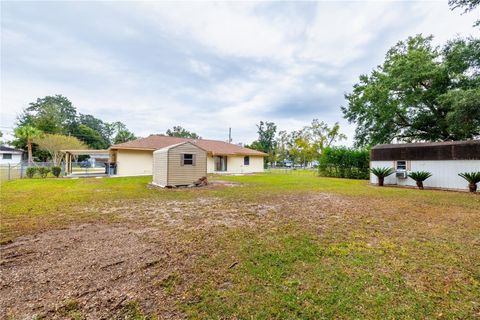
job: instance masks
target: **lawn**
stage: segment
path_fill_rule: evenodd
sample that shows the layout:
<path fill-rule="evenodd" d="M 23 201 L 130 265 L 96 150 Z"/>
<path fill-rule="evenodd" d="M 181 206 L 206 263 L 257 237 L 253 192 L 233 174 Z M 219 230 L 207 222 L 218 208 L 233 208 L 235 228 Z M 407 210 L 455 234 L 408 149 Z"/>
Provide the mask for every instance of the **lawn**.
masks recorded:
<path fill-rule="evenodd" d="M 244 176 L 210 177 L 227 183 L 207 188 L 167 190 L 147 187 L 151 177 L 89 179 L 10 180 L 1 185 L 2 221 L 1 228 L 4 256 L 0 265 L 3 284 L 0 291 L 0 309 L 6 310 L 3 316 L 22 317 L 37 315 L 54 318 L 71 317 L 173 318 L 306 319 L 398 319 L 453 318 L 472 319 L 480 317 L 480 195 L 456 192 L 374 187 L 364 181 L 316 177 L 312 171 Z"/>

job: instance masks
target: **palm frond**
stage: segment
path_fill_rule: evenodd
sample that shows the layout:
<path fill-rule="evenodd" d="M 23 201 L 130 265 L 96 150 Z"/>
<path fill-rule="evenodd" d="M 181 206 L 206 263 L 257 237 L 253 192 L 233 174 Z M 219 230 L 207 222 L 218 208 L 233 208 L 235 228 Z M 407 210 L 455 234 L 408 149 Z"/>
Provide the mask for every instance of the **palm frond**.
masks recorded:
<path fill-rule="evenodd" d="M 388 176 L 394 173 L 396 171 L 392 168 L 386 167 L 380 167 L 376 168 L 371 168 L 370 171 L 379 178 L 383 178 Z"/>
<path fill-rule="evenodd" d="M 458 175 L 463 178 L 468 182 L 474 184 L 480 182 L 480 171 L 476 172 L 469 172 L 459 173 Z"/>
<path fill-rule="evenodd" d="M 425 171 L 414 171 L 408 174 L 408 176 L 414 180 L 418 182 L 422 182 L 432 176 L 432 173 Z"/>

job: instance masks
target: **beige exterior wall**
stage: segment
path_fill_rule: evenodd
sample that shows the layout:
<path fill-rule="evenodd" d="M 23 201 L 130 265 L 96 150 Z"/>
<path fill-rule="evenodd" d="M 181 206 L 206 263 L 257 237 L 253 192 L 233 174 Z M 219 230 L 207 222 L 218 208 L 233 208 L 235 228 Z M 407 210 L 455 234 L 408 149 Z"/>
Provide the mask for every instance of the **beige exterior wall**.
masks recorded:
<path fill-rule="evenodd" d="M 122 176 L 149 175 L 153 174 L 153 161 L 154 163 L 153 151 L 127 150 L 117 150 L 116 163 L 117 161 L 117 175 Z M 215 172 L 214 167 L 214 157 L 209 155 L 206 158 L 206 169 L 208 173 L 215 173 L 236 174 L 249 173 L 264 172 L 263 161 L 263 156 L 250 156 L 250 165 L 244 167 L 244 156 L 227 156 L 227 172 Z M 177 163 L 180 164 L 180 157 Z"/>
<path fill-rule="evenodd" d="M 214 173 L 214 161 L 213 156 L 209 155 L 207 157 L 207 173 Z"/>
<path fill-rule="evenodd" d="M 160 186 L 166 186 L 168 183 L 168 149 L 164 149 L 162 150 L 158 150 L 153 153 L 153 183 Z"/>
<path fill-rule="evenodd" d="M 244 165 L 244 156 L 227 156 L 227 172 L 216 172 L 214 165 L 214 156 L 208 156 L 207 161 L 207 173 L 234 174 L 251 173 L 264 172 L 263 157 L 261 156 L 250 156 L 250 164 L 247 166 Z"/>
<path fill-rule="evenodd" d="M 120 176 L 150 175 L 152 174 L 153 160 L 153 151 L 129 150 L 117 150 L 116 162 L 117 164 L 117 175 Z"/>
<path fill-rule="evenodd" d="M 207 152 L 189 143 L 187 143 L 168 149 L 168 174 L 167 185 L 187 185 L 191 184 L 200 178 L 206 176 L 207 172 Z M 195 160 L 195 165 L 182 165 L 181 161 L 182 157 L 182 154 L 194 154 Z"/>

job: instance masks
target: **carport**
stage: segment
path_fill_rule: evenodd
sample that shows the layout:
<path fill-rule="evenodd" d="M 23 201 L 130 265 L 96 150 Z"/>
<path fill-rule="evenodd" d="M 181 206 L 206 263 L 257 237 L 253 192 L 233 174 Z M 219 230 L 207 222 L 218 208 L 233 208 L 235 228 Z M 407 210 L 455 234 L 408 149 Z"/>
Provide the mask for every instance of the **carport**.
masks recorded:
<path fill-rule="evenodd" d="M 110 162 L 110 150 L 63 150 L 65 153 L 65 172 L 66 176 L 96 176 L 111 175 L 115 174 L 115 165 Z M 79 162 L 75 161 L 79 156 L 89 156 L 89 160 L 88 160 L 83 163 L 87 164 L 83 168 Z"/>

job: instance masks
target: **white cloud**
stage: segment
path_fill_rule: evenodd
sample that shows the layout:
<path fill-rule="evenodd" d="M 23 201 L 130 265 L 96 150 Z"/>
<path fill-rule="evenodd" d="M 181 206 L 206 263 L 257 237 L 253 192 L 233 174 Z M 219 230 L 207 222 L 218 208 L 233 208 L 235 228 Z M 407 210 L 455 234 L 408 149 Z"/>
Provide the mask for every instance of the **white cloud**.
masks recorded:
<path fill-rule="evenodd" d="M 345 91 L 349 91 L 360 73 L 365 73 L 381 63 L 387 49 L 407 36 L 419 33 L 436 35 L 436 43 L 440 44 L 457 35 L 478 35 L 478 29 L 471 28 L 476 15 L 450 11 L 446 2 L 332 2 L 305 3 L 225 2 L 179 2 L 105 3 L 87 2 L 73 4 L 63 3 L 49 4 L 57 10 L 29 3 L 10 3 L 2 8 L 2 43 L 1 126 L 13 126 L 16 114 L 38 97 L 60 93 L 70 98 L 82 113 L 90 113 L 109 121 L 123 120 L 138 135 L 161 132 L 174 125 L 181 125 L 208 138 L 224 138 L 229 127 L 233 127 L 234 136 L 238 141 L 249 142 L 256 137 L 255 123 L 261 120 L 275 121 L 280 129 L 294 130 L 304 126 L 314 117 L 330 122 L 340 121 L 351 138 L 354 128 L 345 123 L 339 108 Z"/>
<path fill-rule="evenodd" d="M 211 74 L 212 71 L 210 65 L 206 63 L 194 59 L 190 59 L 189 61 L 193 72 L 203 77 L 208 78 Z"/>

